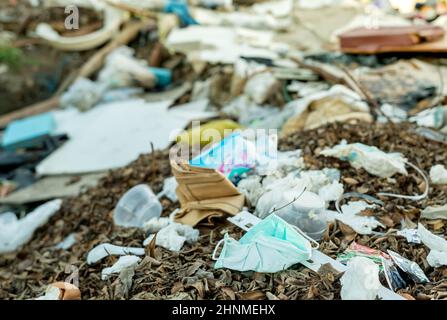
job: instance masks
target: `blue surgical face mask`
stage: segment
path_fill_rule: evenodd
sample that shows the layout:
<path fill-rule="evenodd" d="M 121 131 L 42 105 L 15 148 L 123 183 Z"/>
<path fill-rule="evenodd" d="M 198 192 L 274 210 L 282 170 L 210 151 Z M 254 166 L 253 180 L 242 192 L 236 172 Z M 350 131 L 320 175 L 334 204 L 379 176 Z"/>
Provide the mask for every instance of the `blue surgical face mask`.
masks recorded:
<path fill-rule="evenodd" d="M 215 268 L 227 268 L 240 271 L 252 271 L 270 273 L 277 272 L 288 268 L 293 265 L 310 259 L 312 251 L 312 241 L 318 248 L 318 243 L 309 238 L 297 228 L 293 226 L 274 214 L 272 214 L 253 227 L 238 241 L 235 240 L 226 234 L 223 240 L 218 243 L 213 254 L 213 259 L 217 260 L 215 264 Z M 220 256 L 216 259 L 216 252 L 223 242 L 223 247 Z"/>

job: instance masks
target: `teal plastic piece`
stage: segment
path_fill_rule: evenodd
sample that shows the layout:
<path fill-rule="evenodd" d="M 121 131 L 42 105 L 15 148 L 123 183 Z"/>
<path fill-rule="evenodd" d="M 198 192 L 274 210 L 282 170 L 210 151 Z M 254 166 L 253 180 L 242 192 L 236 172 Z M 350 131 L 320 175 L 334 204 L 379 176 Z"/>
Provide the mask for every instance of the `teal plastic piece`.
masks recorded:
<path fill-rule="evenodd" d="M 8 150 L 20 148 L 32 147 L 37 145 L 42 142 L 43 138 L 47 137 L 54 131 L 56 124 L 53 115 L 49 113 L 38 115 L 11 122 L 7 127 L 4 133 L 2 141 L 2 146 Z"/>
<path fill-rule="evenodd" d="M 171 84 L 172 82 L 172 74 L 171 70 L 163 68 L 161 68 L 149 67 L 150 71 L 156 76 L 157 82 L 157 86 L 161 87 L 165 87 Z"/>

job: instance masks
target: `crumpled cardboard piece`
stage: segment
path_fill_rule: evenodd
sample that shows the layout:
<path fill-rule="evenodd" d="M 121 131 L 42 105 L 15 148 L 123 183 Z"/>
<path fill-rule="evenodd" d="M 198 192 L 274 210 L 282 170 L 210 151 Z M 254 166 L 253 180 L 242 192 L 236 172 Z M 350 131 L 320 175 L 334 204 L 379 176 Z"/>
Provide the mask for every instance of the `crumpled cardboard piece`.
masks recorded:
<path fill-rule="evenodd" d="M 241 211 L 245 201 L 245 197 L 237 189 L 223 174 L 213 169 L 194 167 L 186 163 L 178 163 L 171 160 L 171 167 L 178 184 L 176 191 L 181 207 L 181 209 L 175 217 L 175 222 L 177 222 L 193 226 L 206 220 L 205 224 L 213 224 L 212 219 L 224 217 L 226 214 L 235 215 Z"/>

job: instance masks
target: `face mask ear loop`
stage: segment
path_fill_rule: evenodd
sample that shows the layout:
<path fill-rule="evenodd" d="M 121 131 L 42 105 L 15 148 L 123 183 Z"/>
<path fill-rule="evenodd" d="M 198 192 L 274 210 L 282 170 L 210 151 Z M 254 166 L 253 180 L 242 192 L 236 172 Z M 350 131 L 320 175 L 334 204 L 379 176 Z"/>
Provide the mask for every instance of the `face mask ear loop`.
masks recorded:
<path fill-rule="evenodd" d="M 404 195 L 395 194 L 389 193 L 378 193 L 377 195 L 381 196 L 385 196 L 397 198 L 413 200 L 414 201 L 418 201 L 423 199 L 427 197 L 429 189 L 429 181 L 426 175 L 423 171 L 413 164 L 409 162 L 406 162 L 407 166 L 408 165 L 417 171 L 423 178 L 425 182 L 425 190 L 423 194 L 414 196 Z"/>
<path fill-rule="evenodd" d="M 225 239 L 221 239 L 217 244 L 213 252 L 212 259 L 216 261 L 218 260 L 218 257 L 216 257 L 216 254 L 219 247 L 224 243 Z"/>
<path fill-rule="evenodd" d="M 300 234 L 305 238 L 311 242 L 311 246 L 314 249 L 318 249 L 319 247 L 319 243 L 315 241 L 315 240 L 310 237 L 299 228 L 296 226 L 291 226 Z M 313 243 L 315 246 L 316 247 L 312 246 Z"/>

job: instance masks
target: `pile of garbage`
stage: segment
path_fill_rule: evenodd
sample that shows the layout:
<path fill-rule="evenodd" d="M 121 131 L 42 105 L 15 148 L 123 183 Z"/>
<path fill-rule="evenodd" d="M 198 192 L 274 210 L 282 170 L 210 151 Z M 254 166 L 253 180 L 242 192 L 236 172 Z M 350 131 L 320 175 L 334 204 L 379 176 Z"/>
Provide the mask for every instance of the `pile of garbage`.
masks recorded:
<path fill-rule="evenodd" d="M 78 5 L 101 19 L 89 17 L 80 34 L 63 34 L 51 20 L 23 25 L 28 37 L 53 50 L 88 53 L 89 59 L 61 84 L 50 99 L 0 117 L 3 127 L 0 156 L 1 182 L 0 207 L 0 298 L 51 300 L 102 299 L 225 299 L 258 300 L 335 299 L 432 300 L 447 299 L 447 116 L 445 80 L 447 66 L 436 54 L 446 52 L 444 7 L 409 9 L 384 1 L 367 5 L 356 1 L 255 1 L 249 4 L 232 1 L 79 1 Z M 62 8 L 67 2 L 59 1 L 31 1 L 26 10 Z M 16 45 L 19 38 L 7 42 Z"/>

